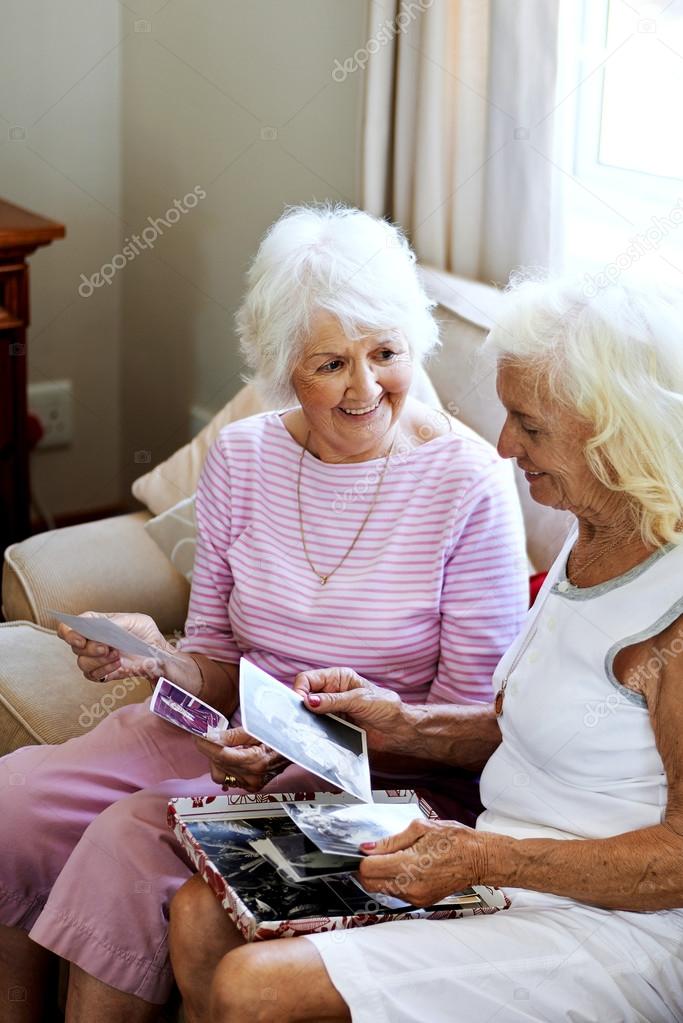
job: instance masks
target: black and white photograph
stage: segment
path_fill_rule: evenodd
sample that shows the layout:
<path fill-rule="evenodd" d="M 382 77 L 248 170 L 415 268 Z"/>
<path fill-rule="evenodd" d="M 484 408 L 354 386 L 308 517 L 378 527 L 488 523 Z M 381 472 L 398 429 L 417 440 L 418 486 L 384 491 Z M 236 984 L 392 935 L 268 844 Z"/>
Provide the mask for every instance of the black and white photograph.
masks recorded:
<path fill-rule="evenodd" d="M 229 721 L 215 709 L 185 690 L 162 677 L 156 685 L 150 705 L 150 710 L 167 721 L 195 735 L 212 740 L 216 740 L 218 732 L 229 728 Z"/>
<path fill-rule="evenodd" d="M 391 804 L 375 803 L 368 805 L 322 805 L 316 802 L 283 804 L 284 809 L 300 830 L 322 851 L 327 853 L 361 857 L 360 844 L 364 842 L 375 841 L 403 831 L 412 821 L 424 817 L 419 807 L 416 803 Z"/>
<path fill-rule="evenodd" d="M 296 883 L 300 883 L 322 877 L 329 877 L 354 872 L 358 869 L 358 857 L 324 853 L 308 838 L 301 831 L 296 834 L 276 836 L 266 840 L 253 842 L 252 847 L 282 872 L 284 877 Z"/>
<path fill-rule="evenodd" d="M 240 662 L 240 701 L 243 726 L 247 732 L 293 762 L 364 802 L 372 802 L 369 765 L 365 731 L 331 714 L 317 716 L 307 709 L 302 699 L 286 686 L 243 657 Z"/>
<path fill-rule="evenodd" d="M 288 817 L 275 816 L 239 819 L 187 822 L 188 830 L 258 922 L 301 919 L 308 917 L 330 917 L 367 912 L 369 902 L 373 908 L 379 903 L 374 896 L 369 896 L 348 874 L 297 883 L 283 876 L 283 872 L 252 847 L 254 843 L 298 836 L 296 826 Z"/>

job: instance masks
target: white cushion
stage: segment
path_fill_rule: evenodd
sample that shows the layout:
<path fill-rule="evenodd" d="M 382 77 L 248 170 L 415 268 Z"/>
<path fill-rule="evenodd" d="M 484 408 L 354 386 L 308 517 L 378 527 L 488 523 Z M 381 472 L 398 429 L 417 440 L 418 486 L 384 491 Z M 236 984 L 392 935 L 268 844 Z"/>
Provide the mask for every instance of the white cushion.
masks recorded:
<path fill-rule="evenodd" d="M 147 522 L 144 528 L 169 559 L 175 568 L 191 583 L 196 545 L 195 495 L 184 500 Z"/>

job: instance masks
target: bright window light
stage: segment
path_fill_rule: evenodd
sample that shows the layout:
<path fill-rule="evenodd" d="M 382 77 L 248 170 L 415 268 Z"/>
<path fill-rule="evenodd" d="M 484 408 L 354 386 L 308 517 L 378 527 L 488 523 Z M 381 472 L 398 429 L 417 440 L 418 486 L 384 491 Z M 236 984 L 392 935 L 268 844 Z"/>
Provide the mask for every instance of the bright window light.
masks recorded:
<path fill-rule="evenodd" d="M 555 268 L 575 271 L 584 267 L 593 275 L 616 265 L 620 275 L 635 268 L 683 287 L 683 0 L 658 0 L 646 3 L 635 0 L 562 0 L 560 38 L 560 71 L 556 114 L 555 237 Z"/>

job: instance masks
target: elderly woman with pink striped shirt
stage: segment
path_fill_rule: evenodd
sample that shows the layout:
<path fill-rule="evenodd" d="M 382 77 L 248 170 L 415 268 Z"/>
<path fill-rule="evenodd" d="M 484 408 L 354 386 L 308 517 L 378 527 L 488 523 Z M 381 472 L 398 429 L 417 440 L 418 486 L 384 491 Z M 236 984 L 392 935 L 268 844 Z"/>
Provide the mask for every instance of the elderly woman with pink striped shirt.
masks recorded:
<path fill-rule="evenodd" d="M 168 797 L 210 792 L 214 785 L 250 790 L 325 787 L 252 739 L 239 727 L 238 662 L 242 654 L 291 686 L 298 673 L 342 663 L 410 703 L 476 703 L 490 700 L 492 671 L 521 626 L 527 598 L 522 520 L 511 473 L 490 445 L 452 418 L 409 396 L 414 369 L 438 342 L 438 331 L 406 241 L 393 226 L 354 209 L 290 209 L 267 233 L 249 273 L 248 292 L 236 319 L 244 353 L 258 383 L 275 397 L 283 409 L 233 423 L 222 431 L 207 458 L 196 497 L 198 543 L 185 637 L 174 651 L 144 614 L 114 615 L 119 624 L 175 654 L 151 667 L 60 627 L 85 676 L 95 682 L 146 672 L 152 680 L 164 675 L 222 711 L 232 722 L 223 745 L 197 740 L 152 715 L 146 703 L 118 709 L 87 735 L 56 747 L 27 747 L 0 761 L 0 773 L 22 772 L 28 780 L 22 803 L 3 800 L 0 960 L 4 988 L 23 987 L 29 994 L 13 1019 L 41 1020 L 43 985 L 54 952 L 71 962 L 68 1023 L 154 1020 L 172 988 L 167 951 L 168 903 L 191 872 L 164 823 Z"/>

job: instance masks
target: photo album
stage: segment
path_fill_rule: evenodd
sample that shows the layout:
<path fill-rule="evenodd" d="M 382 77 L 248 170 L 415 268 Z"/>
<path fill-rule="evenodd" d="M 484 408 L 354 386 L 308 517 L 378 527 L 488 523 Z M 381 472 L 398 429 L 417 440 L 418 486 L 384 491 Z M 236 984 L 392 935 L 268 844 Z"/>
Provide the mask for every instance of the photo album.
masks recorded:
<path fill-rule="evenodd" d="M 452 894 L 432 907 L 418 909 L 399 899 L 364 891 L 357 872 L 361 857 L 357 843 L 402 830 L 413 819 L 420 816 L 435 817 L 433 810 L 412 790 L 373 791 L 374 803 L 362 805 L 341 793 L 299 793 L 182 797 L 169 801 L 168 824 L 200 874 L 206 880 L 247 942 L 417 918 L 455 918 L 496 912 L 509 907 L 509 900 L 501 890 L 479 885 Z"/>
<path fill-rule="evenodd" d="M 369 893 L 362 886 L 358 872 L 361 859 L 360 844 L 396 834 L 421 817 L 437 818 L 431 807 L 412 790 L 372 791 L 366 731 L 334 715 L 314 715 L 295 692 L 243 658 L 240 663 L 240 708 L 244 730 L 293 762 L 318 776 L 342 792 L 206 796 L 173 799 L 169 804 L 169 826 L 247 941 L 421 917 L 451 918 L 498 911 L 510 905 L 503 891 L 478 885 L 452 894 L 434 906 L 420 910 L 397 898 Z M 156 687 L 151 707 L 166 720 L 210 739 L 217 712 L 162 678 Z"/>

